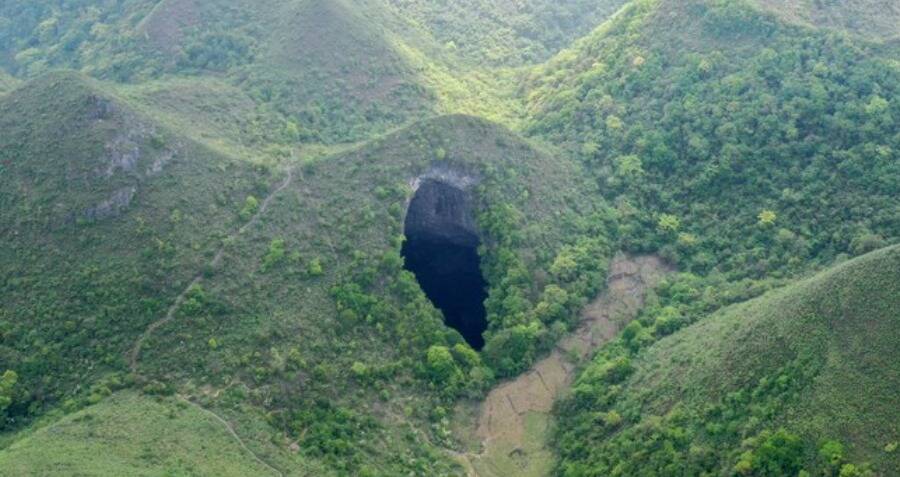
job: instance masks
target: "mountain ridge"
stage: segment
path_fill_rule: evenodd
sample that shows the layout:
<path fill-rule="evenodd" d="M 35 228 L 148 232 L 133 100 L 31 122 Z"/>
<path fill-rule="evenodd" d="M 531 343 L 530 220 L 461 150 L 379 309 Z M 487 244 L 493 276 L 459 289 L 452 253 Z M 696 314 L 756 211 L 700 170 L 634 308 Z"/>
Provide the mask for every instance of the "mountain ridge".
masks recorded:
<path fill-rule="evenodd" d="M 900 225 L 899 69 L 891 2 L 771 2 L 767 0 L 525 0 L 514 2 L 403 0 L 183 0 L 73 1 L 58 4 L 9 2 L 0 6 L 0 375 L 0 460 L 18 472 L 126 474 L 142 467 L 173 473 L 271 472 L 287 475 L 461 475 L 455 456 L 481 451 L 458 432 L 463 423 L 456 413 L 524 373 L 572 336 L 584 306 L 618 281 L 605 275 L 615 252 L 656 256 L 679 271 L 649 291 L 641 313 L 577 373 L 575 390 L 543 421 L 559 430 L 548 446 L 517 448 L 500 460 L 517 467 L 536 457 L 560 475 L 694 474 L 797 475 L 801 468 L 828 476 L 879 477 L 896 464 L 892 374 L 894 279 L 876 263 L 893 264 Z M 481 341 L 453 327 L 404 256 L 417 231 L 405 227 L 413 202 L 428 194 L 435 211 L 416 211 L 418 218 L 462 208 L 468 251 L 487 283 Z M 151 431 L 111 446 L 109 459 L 92 459 L 103 439 L 120 431 L 123 415 Z M 848 398 L 858 388 L 870 388 L 874 397 L 863 410 Z M 194 445 L 208 443 L 229 454 L 207 460 Z M 171 440 L 162 435 L 168 418 L 179 432 Z M 537 420 L 522 432 L 530 446 Z M 867 299 L 833 301 L 850 293 Z"/>

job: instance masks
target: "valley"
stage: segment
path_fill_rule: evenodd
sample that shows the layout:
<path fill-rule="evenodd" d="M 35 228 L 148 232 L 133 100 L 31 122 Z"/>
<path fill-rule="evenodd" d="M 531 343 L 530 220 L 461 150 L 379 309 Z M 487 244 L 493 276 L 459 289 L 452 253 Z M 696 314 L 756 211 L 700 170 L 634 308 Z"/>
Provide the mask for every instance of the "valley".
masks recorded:
<path fill-rule="evenodd" d="M 900 469 L 900 287 L 900 54 L 895 1 L 832 2 L 747 0 L 457 0 L 75 0 L 64 2 L 11 0 L 0 5 L 0 477 L 162 475 L 570 477 L 679 475 L 889 477 Z"/>
<path fill-rule="evenodd" d="M 573 333 L 563 338 L 549 356 L 535 363 L 533 367 L 512 381 L 503 383 L 490 391 L 484 401 L 478 405 L 477 422 L 467 424 L 476 429 L 459 432 L 473 434 L 477 440 L 476 449 L 463 455 L 473 476 L 501 476 L 508 475 L 537 476 L 550 474 L 553 459 L 550 442 L 553 404 L 568 391 L 575 377 L 576 367 L 581 364 L 601 346 L 612 339 L 638 312 L 643 305 L 647 291 L 653 288 L 669 270 L 657 257 L 649 256 L 630 258 L 619 254 L 611 261 L 605 292 L 586 307 L 582 313 L 582 319 Z M 460 416 L 461 421 L 467 419 L 463 410 Z"/>

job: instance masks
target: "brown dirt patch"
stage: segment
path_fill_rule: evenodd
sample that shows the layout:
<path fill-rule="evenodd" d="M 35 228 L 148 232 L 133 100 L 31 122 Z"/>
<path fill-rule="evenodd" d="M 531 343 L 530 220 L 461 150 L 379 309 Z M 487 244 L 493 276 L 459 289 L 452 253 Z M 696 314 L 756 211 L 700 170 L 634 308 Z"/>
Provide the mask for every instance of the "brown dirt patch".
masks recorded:
<path fill-rule="evenodd" d="M 590 357 L 592 352 L 614 337 L 623 326 L 636 317 L 645 300 L 646 292 L 657 285 L 670 270 L 657 256 L 629 257 L 620 253 L 611 263 L 605 291 L 583 310 L 581 326 L 571 335 L 563 340 L 555 351 L 516 379 L 502 384 L 490 392 L 482 404 L 478 414 L 475 434 L 481 443 L 481 451 L 458 455 L 469 476 L 485 477 L 494 476 L 546 476 L 552 468 L 552 454 L 545 443 L 552 425 L 550 413 L 554 402 L 570 387 L 574 378 L 576 364 Z"/>

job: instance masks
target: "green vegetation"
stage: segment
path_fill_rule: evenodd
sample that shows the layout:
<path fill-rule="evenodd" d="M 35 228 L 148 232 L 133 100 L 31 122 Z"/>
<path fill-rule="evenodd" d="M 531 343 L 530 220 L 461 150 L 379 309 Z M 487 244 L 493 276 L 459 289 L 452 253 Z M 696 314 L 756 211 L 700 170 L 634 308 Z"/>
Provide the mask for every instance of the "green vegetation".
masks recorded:
<path fill-rule="evenodd" d="M 75 74 L 54 74 L 28 84 L 0 101 L 0 126 L 3 130 L 0 179 L 4 246 L 1 251 L 3 304 L 0 308 L 0 367 L 18 373 L 16 398 L 6 411 L 15 428 L 63 402 L 85 403 L 95 386 L 125 387 L 125 355 L 137 336 L 169 306 L 169 301 L 219 246 L 219 240 L 238 222 L 238 203 L 249 194 L 265 193 L 267 178 L 242 163 L 220 156 L 175 135 L 132 110 L 126 102 L 100 91 L 95 84 Z"/>
<path fill-rule="evenodd" d="M 34 476 L 43 475 L 82 475 L 105 476 L 140 475 L 208 475 L 237 476 L 256 475 L 265 476 L 278 474 L 241 445 L 230 433 L 224 424 L 195 405 L 178 398 L 153 399 L 133 392 L 124 392 L 105 399 L 100 403 L 69 415 L 30 433 L 9 447 L 0 451 L 0 466 L 4 475 Z M 302 463 L 296 462 L 297 467 L 302 469 Z"/>
<path fill-rule="evenodd" d="M 272 143 L 294 142 L 331 144 L 357 142 L 435 113 L 478 112 L 493 119 L 510 116 L 500 110 L 507 107 L 493 92 L 501 86 L 490 76 L 478 76 L 459 69 L 454 54 L 445 51 L 428 32 L 415 27 L 387 2 L 346 0 L 261 1 L 225 0 L 198 2 L 190 0 L 132 0 L 99 5 L 84 1 L 67 2 L 63 5 L 11 5 L 0 7 L 0 36 L 0 66 L 22 77 L 35 77 L 59 67 L 75 69 L 98 78 L 124 83 L 142 95 L 150 93 L 167 98 L 189 95 L 187 104 L 157 104 L 156 98 L 146 98 L 149 108 L 165 107 L 168 118 L 190 129 L 197 129 L 183 114 L 172 116 L 172 108 L 193 114 L 195 107 L 221 106 L 228 98 L 205 97 L 214 104 L 198 103 L 198 88 L 211 89 L 210 94 L 227 87 L 236 98 L 245 102 L 242 109 L 254 109 L 256 118 L 244 116 L 237 121 L 276 126 L 277 131 L 254 132 L 252 138 Z M 208 109 L 199 124 L 232 120 L 225 114 L 212 115 Z"/>
<path fill-rule="evenodd" d="M 712 475 L 726 473 L 757 476 L 802 475 L 880 475 L 900 466 L 897 454 L 885 449 L 896 439 L 897 377 L 900 295 L 900 248 L 895 246 L 847 262 L 805 281 L 793 284 L 742 304 L 731 306 L 670 336 L 670 320 L 691 320 L 674 310 L 651 306 L 613 343 L 604 348 L 579 377 L 571 397 L 558 406 L 561 461 L 557 466 L 561 475 Z M 672 302 L 672 285 L 664 285 L 659 302 Z"/>
<path fill-rule="evenodd" d="M 557 472 L 566 475 L 880 475 L 898 467 L 896 379 L 897 247 L 900 218 L 900 71 L 896 8 L 884 0 L 854 2 L 741 0 L 523 0 L 518 2 L 395 0 L 77 0 L 62 2 L 7 2 L 0 6 L 0 445 L 0 469 L 42 474 L 458 475 L 453 408 L 528 370 L 578 325 L 581 309 L 603 289 L 610 257 L 617 252 L 659 254 L 681 271 L 662 283 L 641 314 L 579 374 L 572 395 L 557 407 Z M 485 347 L 478 353 L 444 322 L 400 257 L 405 211 L 417 179 L 433 176 L 471 184 L 487 293 Z"/>
<path fill-rule="evenodd" d="M 264 103 L 256 100 L 241 88 L 219 78 L 201 77 L 182 77 L 161 79 L 118 88 L 118 93 L 155 121 L 168 125 L 183 135 L 212 149 L 219 153 L 271 166 L 291 156 L 295 152 L 290 149 L 300 143 L 308 143 L 313 140 L 311 133 Z"/>
<path fill-rule="evenodd" d="M 16 396 L 15 389 L 18 380 L 18 376 L 13 370 L 6 370 L 0 377 L 0 425 L 5 424 L 6 420 L 5 410 L 12 404 L 13 400 Z"/>
<path fill-rule="evenodd" d="M 848 305 L 816 308 L 818 329 L 806 322 L 814 312 L 787 306 L 796 300 L 758 301 L 704 320 L 715 309 L 755 296 L 811 269 L 885 246 L 895 236 L 899 219 L 895 119 L 900 112 L 892 98 L 900 84 L 896 61 L 878 54 L 878 47 L 828 32 L 790 26 L 742 2 L 676 2 L 662 1 L 632 2 L 622 14 L 531 74 L 529 100 L 534 119 L 528 129 L 551 142 L 562 144 L 586 164 L 622 217 L 620 232 L 627 248 L 660 251 L 686 272 L 661 287 L 659 299 L 581 374 L 572 398 L 560 406 L 559 472 L 566 475 L 653 475 L 688 474 L 791 475 L 801 471 L 867 475 L 867 463 L 882 471 L 897 466 L 882 449 L 892 438 L 890 404 L 890 359 L 880 361 L 898 337 L 891 324 L 897 277 L 889 264 L 868 282 L 848 271 L 845 289 L 876 294 Z M 843 315 L 828 315 L 836 309 L 877 320 L 890 331 L 871 341 L 872 350 L 844 348 L 840 357 L 821 354 L 841 347 L 826 330 Z M 814 456 L 823 435 L 836 439 L 849 435 L 852 453 L 828 463 Z M 878 356 L 878 376 L 863 384 L 847 377 L 850 368 L 868 363 Z M 845 393 L 865 385 L 874 397 L 865 412 L 845 409 L 855 400 Z M 804 303 L 822 303 L 835 286 L 804 299 Z M 784 317 L 804 328 L 777 328 L 772 321 Z M 694 344 L 673 350 L 664 346 L 684 340 Z M 739 322 L 743 327 L 726 329 L 722 322 Z M 723 326 L 717 335 L 709 328 Z"/>
<path fill-rule="evenodd" d="M 0 72 L 0 94 L 3 94 L 13 89 L 18 85 L 18 81 L 14 78 L 1 71 Z"/>
<path fill-rule="evenodd" d="M 658 250 L 682 268 L 701 273 L 718 270 L 733 278 L 779 276 L 800 272 L 813 264 L 828 264 L 840 256 L 873 250 L 854 244 L 893 237 L 900 221 L 897 151 L 900 147 L 894 120 L 900 116 L 900 103 L 891 100 L 900 88 L 900 71 L 895 61 L 876 55 L 869 45 L 824 32 L 784 25 L 740 2 L 701 2 L 634 1 L 626 12 L 532 74 L 530 100 L 534 118 L 529 130 L 553 142 L 564 144 L 595 173 L 610 201 L 616 203 L 624 217 L 628 247 L 643 250 Z"/>
<path fill-rule="evenodd" d="M 409 441 L 409 422 L 426 430 L 434 444 L 446 441 L 444 418 L 456 397 L 480 395 L 513 352 L 517 367 L 554 343 L 551 332 L 562 333 L 573 317 L 559 309 L 561 301 L 572 310 L 591 293 L 580 269 L 567 270 L 557 287 L 536 288 L 530 276 L 546 275 L 559 254 L 584 254 L 582 242 L 569 243 L 589 230 L 608 233 L 592 214 L 604 214 L 601 204 L 575 198 L 589 194 L 591 184 L 580 179 L 577 164 L 546 155 L 499 127 L 468 117 L 452 116 L 423 123 L 356 150 L 298 169 L 296 181 L 272 201 L 263 225 L 249 229 L 226 247 L 222 265 L 209 275 L 201 298 L 186 300 L 172 324 L 160 329 L 145 345 L 141 367 L 148 380 L 168 383 L 192 380 L 222 390 L 237 382 L 254 390 L 248 394 L 226 391 L 221 402 L 247 402 L 268 410 L 273 431 L 297 440 L 301 453 L 346 473 L 446 472 L 450 462 L 420 437 Z M 524 230 L 496 226 L 487 231 L 484 254 L 489 261 L 516 260 L 517 281 L 507 281 L 498 292 L 517 295 L 515 318 L 504 305 L 497 306 L 487 341 L 502 340 L 526 327 L 532 334 L 519 340 L 517 349 L 502 347 L 481 357 L 467 346 L 457 332 L 447 329 L 410 274 L 403 270 L 399 254 L 402 229 L 401 206 L 410 198 L 409 180 L 432 169 L 437 154 L 444 158 L 440 166 L 482 177 L 479 210 L 533 210 L 531 226 Z M 403 453 L 403 460 L 372 459 L 387 453 Z"/>
<path fill-rule="evenodd" d="M 446 52 L 457 54 L 469 62 L 480 64 L 515 66 L 543 61 L 602 22 L 624 4 L 625 0 L 565 0 L 561 1 L 533 0 L 512 3 L 471 0 L 460 2 L 446 3 L 423 0 L 385 0 L 387 4 L 402 18 L 431 34 Z"/>
<path fill-rule="evenodd" d="M 898 29 L 900 12 L 895 4 L 888 0 L 859 0 L 852 3 L 821 1 L 813 2 L 801 0 L 753 0 L 763 7 L 774 12 L 781 18 L 790 22 L 845 31 L 864 38 L 885 40 L 896 39 L 900 33 Z"/>
<path fill-rule="evenodd" d="M 294 169 L 295 179 L 263 209 L 280 178 L 268 170 L 219 155 L 170 132 L 130 107 L 126 100 L 101 94 L 89 80 L 63 73 L 32 82 L 0 106 L 9 126 L 4 161 L 12 165 L 3 177 L 8 246 L 4 251 L 3 362 L 20 376 L 6 414 L 12 431 L 22 430 L 50 411 L 79 409 L 123 388 L 137 388 L 150 395 L 192 394 L 195 385 L 218 397 L 206 403 L 215 411 L 239 408 L 267 424 L 257 439 L 295 443 L 301 456 L 343 474 L 451 473 L 454 465 L 434 445 L 446 442 L 446 412 L 458 396 L 476 396 L 493 383 L 495 361 L 510 363 L 505 353 L 517 353 L 515 365 L 524 367 L 574 321 L 564 310 L 575 310 L 600 280 L 587 280 L 579 267 L 557 265 L 558 284 L 538 288 L 529 276 L 546 276 L 559 255 L 585 255 L 584 230 L 606 236 L 603 204 L 582 197 L 597 197 L 575 163 L 546 155 L 499 127 L 468 117 L 448 117 L 426 122 L 349 153 Z M 399 258 L 403 205 L 411 192 L 405 183 L 430 169 L 438 155 L 444 165 L 481 178 L 480 210 L 533 210 L 531 225 L 523 231 L 499 220 L 492 223 L 484 253 L 494 261 L 515 260 L 517 280 L 504 282 L 502 292 L 516 296 L 516 318 L 507 318 L 505 304 L 496 307 L 492 331 L 502 337 L 524 327 L 531 333 L 513 351 L 500 347 L 484 361 L 442 322 Z M 108 213 L 83 214 L 125 187 L 136 189 L 131 199 Z M 429 348 L 447 350 L 446 382 L 426 366 Z M 169 322 L 163 321 L 167 308 L 198 272 L 204 281 L 188 288 Z M 142 343 L 133 373 L 127 365 L 135 343 Z M 263 212 L 266 219 L 237 236 L 233 234 Z M 37 114 L 23 119 L 6 111 L 22 107 Z M 81 171 L 66 166 L 76 152 Z M 53 199 L 61 192 L 71 199 L 66 204 Z M 50 244 L 38 253 L 34 241 Z M 374 457 L 387 455 L 403 456 L 389 461 Z M 77 173 L 80 182 L 63 182 Z M 222 246 L 222 261 L 213 260 Z"/>

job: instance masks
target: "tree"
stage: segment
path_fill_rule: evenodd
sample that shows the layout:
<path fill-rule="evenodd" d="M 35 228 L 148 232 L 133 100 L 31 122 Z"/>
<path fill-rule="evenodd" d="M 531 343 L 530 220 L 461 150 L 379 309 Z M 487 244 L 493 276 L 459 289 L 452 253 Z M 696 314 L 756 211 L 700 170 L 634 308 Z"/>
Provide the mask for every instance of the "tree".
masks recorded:
<path fill-rule="evenodd" d="M 615 175 L 621 179 L 632 179 L 642 176 L 644 173 L 643 165 L 641 159 L 636 155 L 625 155 L 615 159 Z"/>
<path fill-rule="evenodd" d="M 826 464 L 826 465 L 834 468 L 840 465 L 844 458 L 844 450 L 843 446 L 840 442 L 832 440 L 827 440 L 821 447 L 819 451 L 819 455 Z"/>
<path fill-rule="evenodd" d="M 881 114 L 889 109 L 890 103 L 885 99 L 880 96 L 876 95 L 871 98 L 869 103 L 865 106 L 866 113 L 873 116 Z"/>
<path fill-rule="evenodd" d="M 508 376 L 520 372 L 528 367 L 533 362 L 537 349 L 537 344 L 540 338 L 546 331 L 543 325 L 536 320 L 526 325 L 522 324 L 514 325 L 495 334 L 487 341 L 483 353 L 486 359 L 501 376 Z"/>
<path fill-rule="evenodd" d="M 453 347 L 452 352 L 455 360 L 463 364 L 465 368 L 470 369 L 477 366 L 481 366 L 481 361 L 480 357 L 476 351 L 466 344 L 458 343 Z"/>
<path fill-rule="evenodd" d="M 429 376 L 434 383 L 451 384 L 460 371 L 448 347 L 437 345 L 433 345 L 428 350 L 426 356 L 426 362 Z"/>
<path fill-rule="evenodd" d="M 764 209 L 759 213 L 758 217 L 758 221 L 759 225 L 767 227 L 773 225 L 777 219 L 777 215 L 773 210 Z"/>
<path fill-rule="evenodd" d="M 739 467 L 745 471 L 752 468 L 752 474 L 743 473 L 742 475 L 776 476 L 795 475 L 800 471 L 803 453 L 803 443 L 799 437 L 782 428 L 775 432 L 763 431 L 757 438 L 758 446 L 754 451 L 745 453 L 735 469 L 737 471 Z"/>
<path fill-rule="evenodd" d="M 18 376 L 17 373 L 11 370 L 6 370 L 2 376 L 0 376 L 0 417 L 4 416 L 7 408 L 12 404 L 14 395 L 15 386 L 18 380 Z M 0 428 L 3 428 L 3 421 L 0 419 Z"/>
<path fill-rule="evenodd" d="M 565 320 L 568 315 L 568 311 L 567 307 L 570 300 L 569 294 L 563 289 L 556 285 L 552 284 L 547 286 L 542 294 L 540 302 L 535 306 L 534 311 L 537 318 L 542 322 L 546 324 L 550 324 L 556 321 Z"/>
<path fill-rule="evenodd" d="M 618 117 L 614 115 L 611 115 L 606 118 L 606 125 L 609 130 L 617 130 L 622 129 L 623 125 L 622 120 Z"/>
<path fill-rule="evenodd" d="M 285 243 L 284 239 L 275 239 L 270 242 L 268 251 L 262 262 L 262 271 L 266 272 L 274 266 L 281 262 L 285 255 Z"/>
<path fill-rule="evenodd" d="M 851 240 L 850 247 L 851 252 L 855 255 L 860 255 L 871 252 L 887 245 L 887 243 L 882 236 L 865 231 L 856 236 Z"/>
<path fill-rule="evenodd" d="M 864 477 L 871 474 L 861 470 L 853 464 L 848 463 L 842 466 L 839 473 L 839 477 Z"/>
<path fill-rule="evenodd" d="M 578 266 L 573 253 L 569 248 L 566 248 L 561 251 L 552 264 L 549 271 L 556 277 L 562 280 L 570 280 Z"/>
<path fill-rule="evenodd" d="M 675 232 L 679 229 L 681 225 L 680 220 L 677 216 L 670 214 L 660 214 L 658 221 L 657 226 L 659 230 L 665 233 L 670 233 Z"/>
<path fill-rule="evenodd" d="M 657 336 L 666 336 L 673 333 L 686 324 L 686 320 L 681 314 L 675 306 L 666 306 L 660 311 L 655 320 L 653 329 Z"/>
<path fill-rule="evenodd" d="M 653 343 L 654 339 L 649 330 L 643 327 L 643 325 L 638 321 L 633 321 L 627 325 L 623 331 L 622 336 L 628 348 L 634 352 L 636 352 L 640 349 Z"/>
<path fill-rule="evenodd" d="M 366 378 L 369 372 L 369 368 L 363 363 L 359 361 L 355 361 L 351 366 L 351 371 L 356 378 L 362 380 Z"/>

